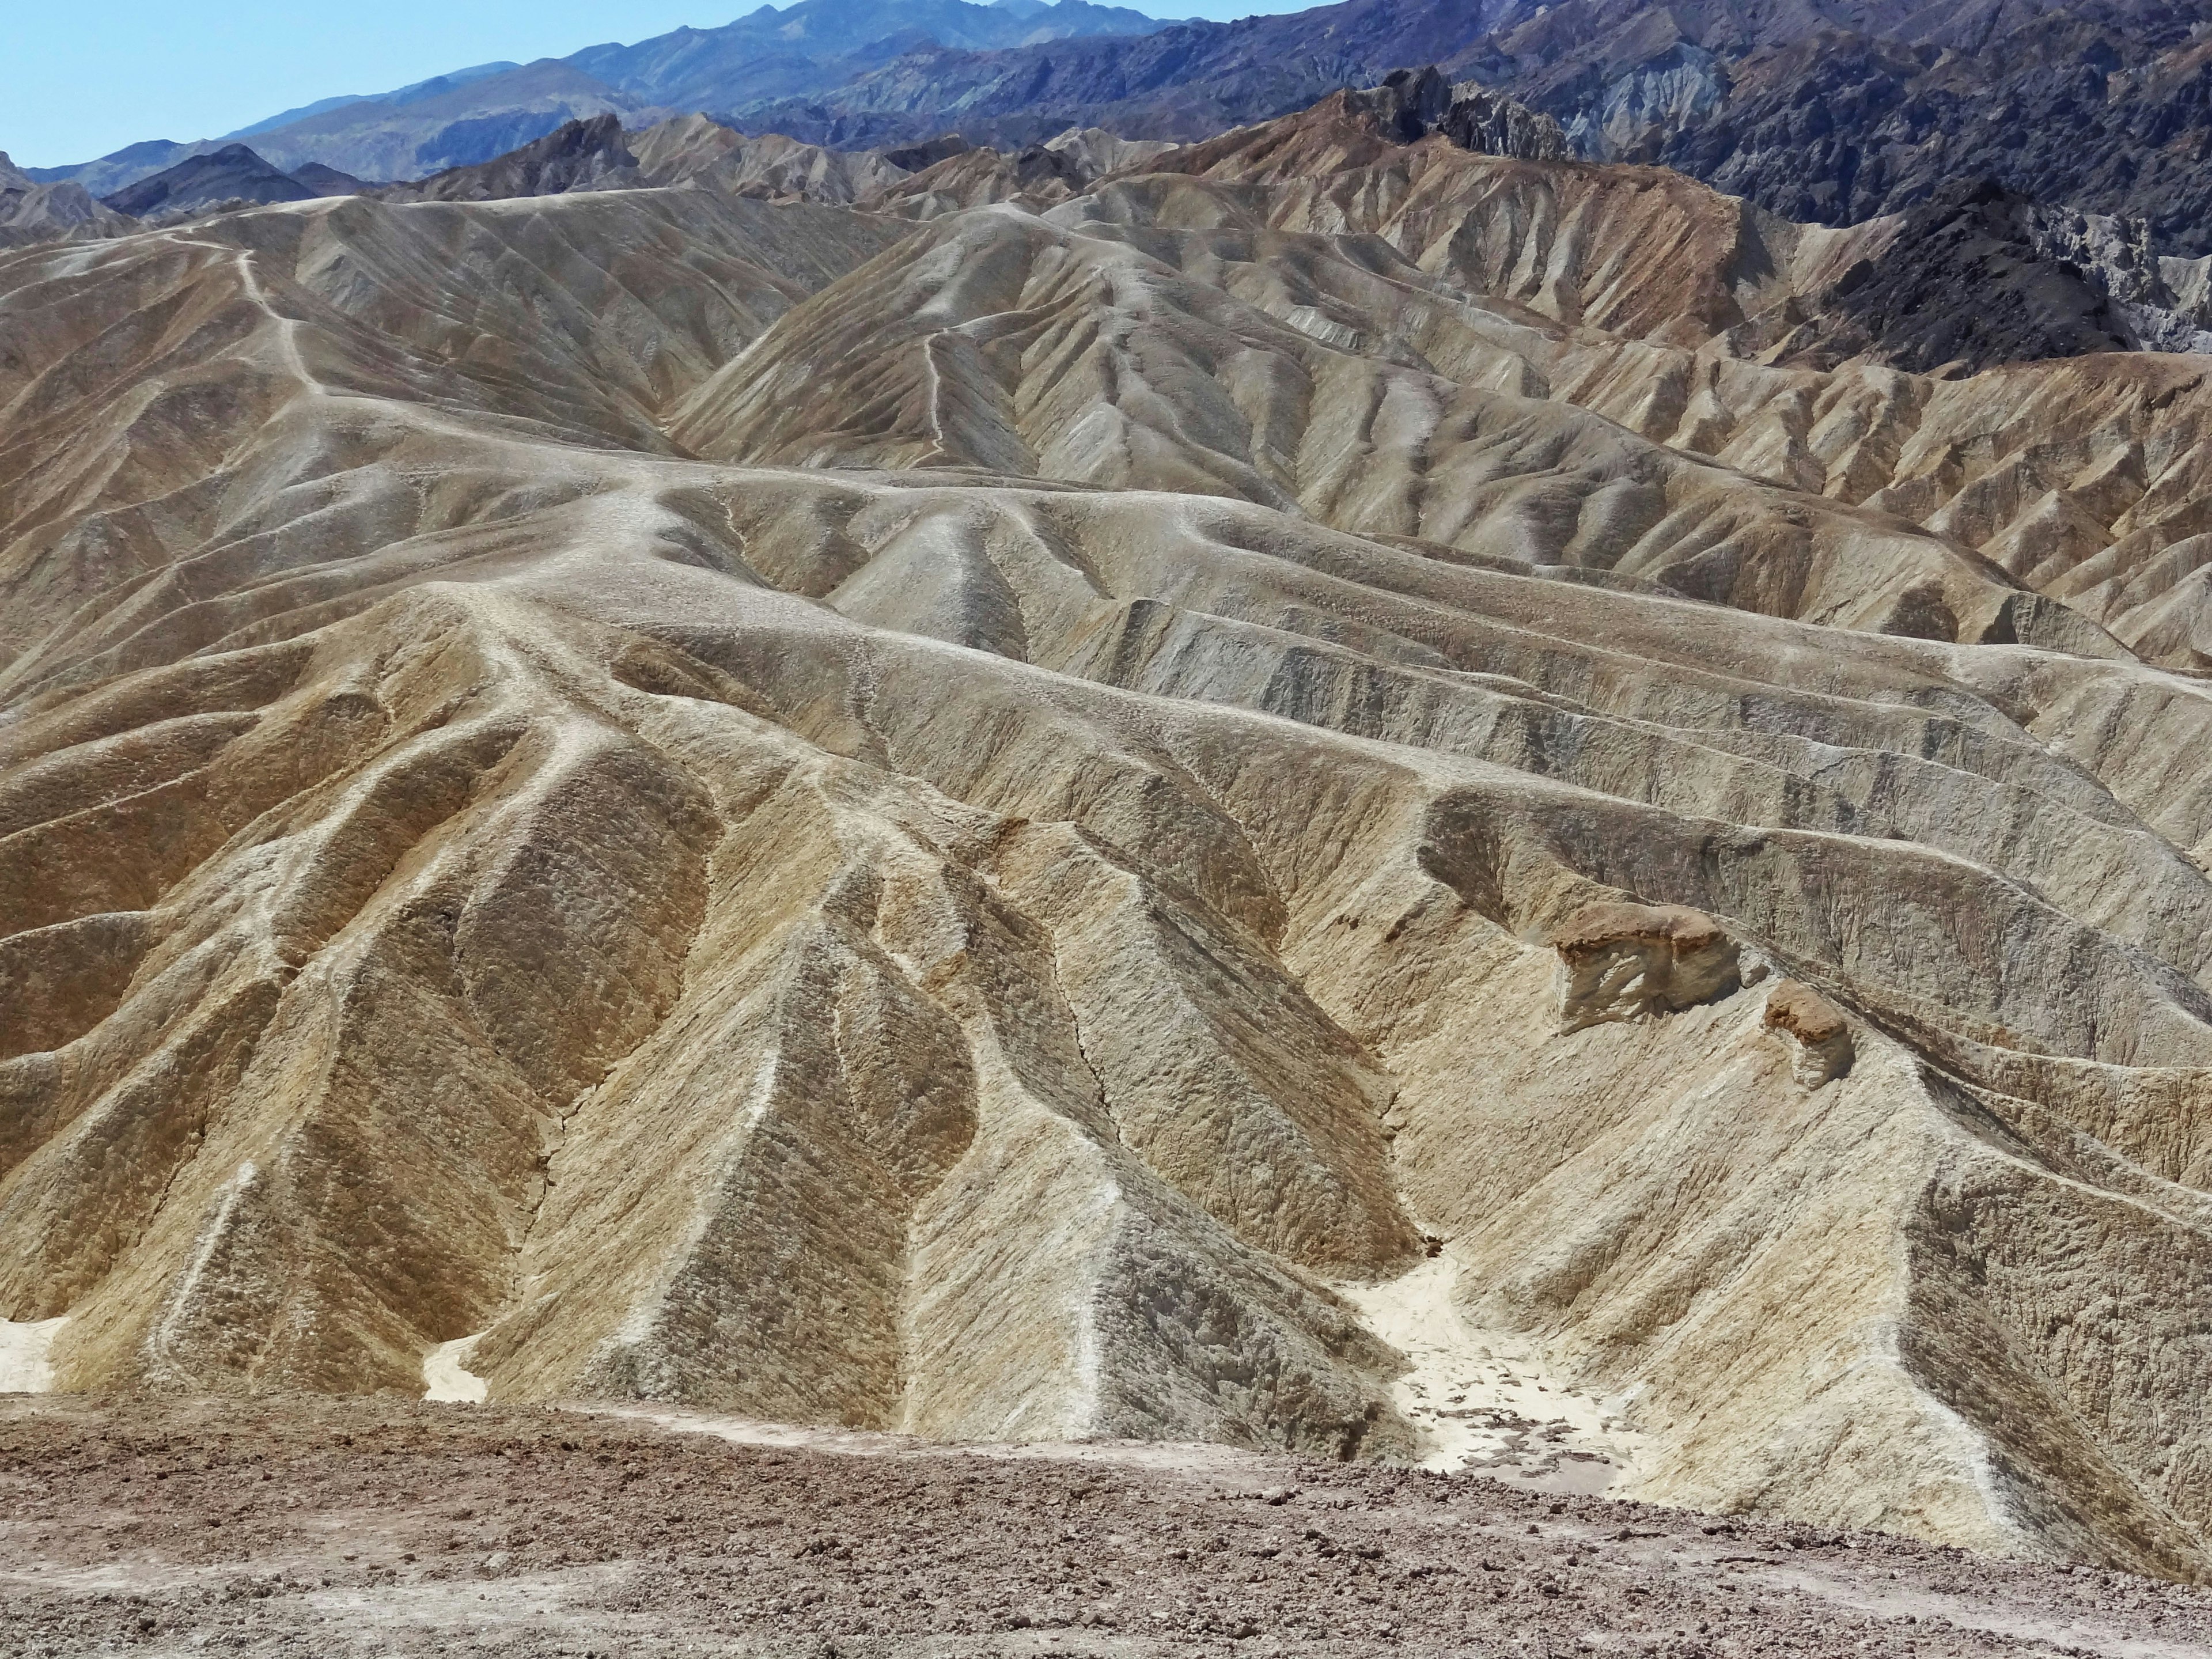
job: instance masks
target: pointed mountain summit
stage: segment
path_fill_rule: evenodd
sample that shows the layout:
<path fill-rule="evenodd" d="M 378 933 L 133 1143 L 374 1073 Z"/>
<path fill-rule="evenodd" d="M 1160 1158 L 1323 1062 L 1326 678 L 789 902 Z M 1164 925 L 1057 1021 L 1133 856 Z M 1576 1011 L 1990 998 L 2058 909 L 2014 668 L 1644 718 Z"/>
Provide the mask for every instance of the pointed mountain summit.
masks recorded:
<path fill-rule="evenodd" d="M 310 199 L 319 192 L 279 169 L 244 143 L 235 143 L 204 155 L 194 156 L 105 198 L 106 207 L 142 219 L 183 216 L 233 203 L 262 204 Z"/>

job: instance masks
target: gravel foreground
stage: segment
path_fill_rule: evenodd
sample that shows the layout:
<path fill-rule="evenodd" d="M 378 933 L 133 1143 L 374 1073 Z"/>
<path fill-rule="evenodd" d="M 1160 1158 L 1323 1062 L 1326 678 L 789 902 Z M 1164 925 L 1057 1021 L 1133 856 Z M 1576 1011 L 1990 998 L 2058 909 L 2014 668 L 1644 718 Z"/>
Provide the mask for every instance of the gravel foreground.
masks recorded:
<path fill-rule="evenodd" d="M 2131 1659 L 2212 1653 L 2212 1592 L 2087 1569 L 2009 1563 L 1899 1540 L 1523 1492 L 1480 1478 L 1246 1455 L 1208 1448 L 947 1449 L 884 1437 L 768 1430 L 711 1419 L 330 1399 L 151 1401 L 24 1396 L 0 1400 L 0 1653 L 573 1656 L 1420 1655 L 2109 1655 Z"/>

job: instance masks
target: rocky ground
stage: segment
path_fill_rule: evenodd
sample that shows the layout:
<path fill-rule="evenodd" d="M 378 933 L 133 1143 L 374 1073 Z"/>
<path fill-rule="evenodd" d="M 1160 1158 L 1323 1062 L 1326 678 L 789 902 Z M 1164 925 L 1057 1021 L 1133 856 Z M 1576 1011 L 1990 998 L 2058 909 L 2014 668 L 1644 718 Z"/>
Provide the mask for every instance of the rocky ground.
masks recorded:
<path fill-rule="evenodd" d="M 2212 1594 L 2120 1574 L 1992 1560 L 1911 1542 L 1523 1491 L 1477 1477 L 1158 1447 L 952 1449 L 882 1437 L 766 1431 L 724 1420 L 325 1399 L 155 1402 L 56 1397 L 0 1401 L 0 1654 L 186 1653 L 605 1655 L 1770 1654 L 2172 1656 L 2212 1653 Z"/>

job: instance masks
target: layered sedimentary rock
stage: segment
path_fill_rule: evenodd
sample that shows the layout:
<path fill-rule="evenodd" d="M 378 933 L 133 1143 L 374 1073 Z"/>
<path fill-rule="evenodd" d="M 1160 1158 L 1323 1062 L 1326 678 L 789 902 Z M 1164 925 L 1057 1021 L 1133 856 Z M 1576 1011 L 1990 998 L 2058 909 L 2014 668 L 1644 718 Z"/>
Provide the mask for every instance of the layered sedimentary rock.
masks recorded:
<path fill-rule="evenodd" d="M 392 201 L 483 201 L 585 191 L 684 185 L 747 198 L 849 205 L 918 219 L 1012 199 L 1037 209 L 1066 200 L 1109 173 L 1130 169 L 1170 149 L 1164 143 L 1127 141 L 1099 130 L 1071 130 L 1010 155 L 948 137 L 933 143 L 876 150 L 833 150 L 775 134 L 748 136 L 701 115 L 691 114 L 626 134 L 613 115 L 569 124 L 546 137 L 488 163 L 454 169 L 417 182 L 382 187 L 376 193 Z"/>
<path fill-rule="evenodd" d="M 1768 997 L 1763 1018 L 1767 1029 L 1793 1042 L 1792 1074 L 1799 1083 L 1815 1089 L 1847 1072 L 1856 1053 L 1847 1018 L 1827 1000 L 1807 986 L 1784 980 Z"/>
<path fill-rule="evenodd" d="M 2198 258 L 2212 251 L 2212 204 L 2204 180 L 2208 10 L 2200 0 L 2079 0 L 2063 6 L 1931 8 L 1910 4 L 1606 4 L 1595 0 L 1512 0 L 1467 7 L 1349 0 L 1293 14 L 1174 24 L 1139 38 L 1097 38 L 981 52 L 916 42 L 902 56 L 804 96 L 710 104 L 744 124 L 851 146 L 902 142 L 954 126 L 972 141 L 1018 148 L 1070 125 L 1100 125 L 1132 137 L 1194 140 L 1295 110 L 1343 86 L 1376 82 L 1404 65 L 1433 63 L 1560 125 L 1574 154 L 1592 161 L 1662 162 L 1792 219 L 1844 226 L 1911 210 L 1960 181 L 1986 178 L 2045 206 L 2132 221 L 2166 254 Z"/>
<path fill-rule="evenodd" d="M 85 240 L 124 234 L 136 228 L 134 222 L 98 203 L 80 185 L 66 182 L 40 184 L 14 166 L 4 152 L 0 152 L 0 248 L 48 241 Z"/>
<path fill-rule="evenodd" d="M 1561 1026 L 1570 1031 L 1607 1020 L 1653 1018 L 1720 1000 L 1739 989 L 1744 978 L 1739 946 L 1711 917 L 1683 907 L 1602 902 L 1583 908 L 1553 933 L 1548 941 L 1560 957 L 1558 988 Z"/>
<path fill-rule="evenodd" d="M 1441 1239 L 1469 1313 L 1546 1343 L 1581 1383 L 1624 1394 L 1654 1450 L 1634 1492 L 2196 1575 L 2212 1559 L 2212 1357 L 2194 1286 L 2212 1255 L 2212 698 L 2187 674 L 2196 601 L 2166 582 L 2164 635 L 2081 579 L 2187 564 L 2202 392 L 2191 362 L 2140 354 L 1936 380 L 1785 363 L 1790 316 L 1879 240 L 1785 224 L 1673 176 L 1400 143 L 1341 103 L 1306 121 L 1146 159 L 1041 209 L 1018 198 L 913 219 L 686 186 L 463 203 L 317 200 L 0 261 L 0 1317 L 44 1325 L 57 1388 L 420 1389 L 426 1355 L 460 1339 L 493 1397 L 635 1396 L 945 1436 L 1200 1437 L 1389 1455 L 1411 1443 L 1389 1390 L 1401 1361 L 1331 1285 L 1395 1277 Z M 1601 964 L 1581 994 L 1616 1018 L 1561 1019 L 1561 947 Z"/>
<path fill-rule="evenodd" d="M 626 138 L 639 166 L 641 182 L 659 185 L 687 184 L 726 194 L 773 199 L 802 199 L 848 205 L 902 180 L 939 158 L 937 155 L 891 157 L 874 152 L 842 152 L 800 143 L 778 134 L 746 136 L 700 115 L 665 121 Z"/>

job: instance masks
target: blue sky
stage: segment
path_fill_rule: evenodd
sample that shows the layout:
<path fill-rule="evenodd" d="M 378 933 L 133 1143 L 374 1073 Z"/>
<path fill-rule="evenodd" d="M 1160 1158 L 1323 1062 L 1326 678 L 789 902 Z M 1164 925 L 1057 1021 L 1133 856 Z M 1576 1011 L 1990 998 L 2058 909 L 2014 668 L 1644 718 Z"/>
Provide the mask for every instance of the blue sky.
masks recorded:
<path fill-rule="evenodd" d="M 21 166 L 58 166 L 88 160 L 141 139 L 211 137 L 322 97 L 382 91 L 480 62 L 558 56 L 605 40 L 635 41 L 686 24 L 712 27 L 757 7 L 757 0 L 376 0 L 372 5 L 276 3 L 257 0 L 94 0 L 88 13 L 50 3 L 12 8 L 0 52 L 0 146 Z M 1118 0 L 1153 15 L 1232 16 L 1301 9 L 1316 0 Z"/>

